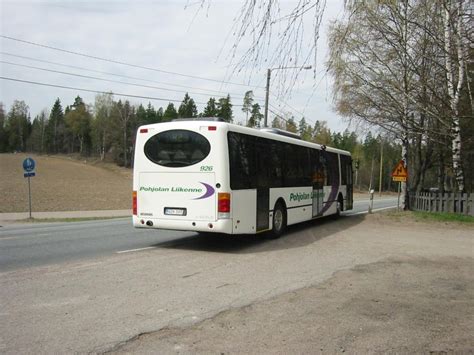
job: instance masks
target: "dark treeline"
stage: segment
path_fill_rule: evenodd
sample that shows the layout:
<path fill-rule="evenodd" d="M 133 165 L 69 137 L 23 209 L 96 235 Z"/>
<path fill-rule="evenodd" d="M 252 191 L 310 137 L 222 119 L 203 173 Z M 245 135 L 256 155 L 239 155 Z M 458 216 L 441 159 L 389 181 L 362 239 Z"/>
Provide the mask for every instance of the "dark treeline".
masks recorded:
<path fill-rule="evenodd" d="M 178 118 L 204 116 L 215 117 L 219 116 L 231 123 L 233 119 L 232 104 L 229 96 L 218 99 L 211 98 L 203 113 L 198 114 L 197 108 L 193 99 L 187 93 L 178 108 L 173 103 L 169 103 L 164 110 L 161 106 L 157 110 L 149 103 L 146 108 L 141 104 L 137 106 L 132 105 L 129 101 L 115 100 L 112 94 L 102 94 L 96 96 L 94 104 L 90 105 L 84 102 L 82 98 L 77 96 L 74 102 L 64 108 L 59 99 L 55 101 L 49 113 L 45 110 L 31 120 L 28 105 L 23 101 L 15 101 L 7 113 L 0 103 L 0 152 L 32 152 L 42 154 L 78 154 L 82 156 L 96 156 L 103 160 L 112 160 L 120 166 L 130 167 L 132 163 L 133 149 L 136 129 L 141 125 L 169 121 Z"/>
<path fill-rule="evenodd" d="M 203 112 L 199 113 L 193 99 L 187 93 L 179 106 L 169 103 L 166 108 L 160 107 L 156 109 L 150 102 L 146 107 L 142 105 L 132 105 L 129 101 L 115 100 L 112 94 L 102 94 L 96 96 L 94 104 L 86 104 L 81 97 L 77 96 L 74 102 L 64 108 L 59 99 L 54 102 L 49 113 L 45 109 L 32 119 L 27 104 L 23 101 L 15 101 L 7 112 L 0 103 L 0 152 L 29 152 L 41 154 L 74 154 L 86 157 L 96 157 L 101 160 L 112 161 L 121 166 L 132 166 L 135 132 L 140 125 L 170 121 L 177 118 L 202 117 L 220 117 L 229 122 L 233 121 L 233 106 L 229 96 L 220 99 L 210 98 Z M 297 121 L 289 114 L 284 116 L 275 116 L 272 120 L 272 126 L 297 133 L 305 140 L 350 151 L 353 155 L 358 167 L 356 186 L 364 190 L 370 186 L 379 189 L 380 154 L 382 144 L 384 148 L 382 164 L 382 190 L 393 190 L 397 187 L 388 177 L 393 167 L 400 157 L 400 146 L 380 136 L 374 137 L 370 132 L 362 139 L 354 132 L 347 130 L 343 132 L 331 132 L 326 121 L 317 121 L 313 126 L 307 123 L 305 117 Z M 250 90 L 245 96 L 242 110 L 246 117 L 245 126 L 260 128 L 263 117 L 259 104 L 253 102 L 253 94 Z"/>

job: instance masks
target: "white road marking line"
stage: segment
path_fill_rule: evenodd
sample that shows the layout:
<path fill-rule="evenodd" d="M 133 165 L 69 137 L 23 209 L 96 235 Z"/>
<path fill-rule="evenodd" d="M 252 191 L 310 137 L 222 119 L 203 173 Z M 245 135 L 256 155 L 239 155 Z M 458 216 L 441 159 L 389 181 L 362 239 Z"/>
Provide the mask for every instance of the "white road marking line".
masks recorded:
<path fill-rule="evenodd" d="M 397 206 L 391 206 L 389 207 L 380 208 L 376 209 L 373 209 L 372 212 L 376 212 L 384 210 L 397 208 Z M 347 215 L 353 215 L 368 214 L 368 211 L 363 211 L 361 212 L 351 213 Z"/>
<path fill-rule="evenodd" d="M 0 241 L 5 240 L 25 239 L 28 238 L 32 239 L 42 237 L 51 236 L 51 234 L 47 233 L 49 234 L 33 234 L 29 235 L 25 234 L 20 236 L 4 237 L 0 237 Z"/>
<path fill-rule="evenodd" d="M 150 246 L 152 247 L 148 247 L 133 249 L 121 251 L 115 252 L 118 254 L 133 252 L 146 250 L 150 249 L 154 249 L 158 248 L 156 247 Z"/>

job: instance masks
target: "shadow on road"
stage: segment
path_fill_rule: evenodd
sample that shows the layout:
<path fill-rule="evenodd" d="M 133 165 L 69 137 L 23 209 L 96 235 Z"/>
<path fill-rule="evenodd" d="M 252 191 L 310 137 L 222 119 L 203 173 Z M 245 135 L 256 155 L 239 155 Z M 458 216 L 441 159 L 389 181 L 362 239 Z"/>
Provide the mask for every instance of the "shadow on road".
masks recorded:
<path fill-rule="evenodd" d="M 365 215 L 360 215 L 356 216 L 342 216 L 335 220 L 334 218 L 328 217 L 302 223 L 293 226 L 289 226 L 285 234 L 278 239 L 272 240 L 268 238 L 269 234 L 265 233 L 254 235 L 234 235 L 213 234 L 197 235 L 156 244 L 152 246 L 159 248 L 163 248 L 189 250 L 222 253 L 254 253 L 281 250 L 302 247 L 313 243 L 349 228 L 360 223 L 365 219 Z"/>

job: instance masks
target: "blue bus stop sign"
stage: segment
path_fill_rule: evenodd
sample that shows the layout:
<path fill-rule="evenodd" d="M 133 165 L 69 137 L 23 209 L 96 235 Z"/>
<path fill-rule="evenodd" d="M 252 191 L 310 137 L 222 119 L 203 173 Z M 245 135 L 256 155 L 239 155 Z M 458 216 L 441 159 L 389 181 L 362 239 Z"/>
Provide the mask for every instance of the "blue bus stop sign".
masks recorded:
<path fill-rule="evenodd" d="M 23 161 L 23 166 L 24 170 L 26 173 L 30 173 L 34 171 L 35 167 L 35 161 L 31 158 L 29 157 Z"/>

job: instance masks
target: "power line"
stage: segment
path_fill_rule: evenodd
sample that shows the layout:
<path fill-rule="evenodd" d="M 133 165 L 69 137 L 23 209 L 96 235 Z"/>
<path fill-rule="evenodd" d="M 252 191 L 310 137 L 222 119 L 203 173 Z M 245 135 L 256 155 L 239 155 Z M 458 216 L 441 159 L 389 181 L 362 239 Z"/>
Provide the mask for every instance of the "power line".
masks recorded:
<path fill-rule="evenodd" d="M 38 43 L 33 42 L 20 39 L 0 34 L 0 37 L 10 40 L 31 45 L 49 49 L 66 53 L 80 56 L 93 59 L 127 66 L 137 68 L 169 74 L 192 78 L 201 80 L 205 80 L 215 82 L 222 84 L 224 83 L 232 85 L 237 85 L 242 86 L 249 87 L 249 85 L 229 82 L 225 81 L 201 77 L 163 70 L 154 68 L 137 65 L 115 60 L 111 59 L 108 59 L 79 52 L 71 51 Z M 284 105 L 291 108 L 292 110 L 301 115 L 304 116 L 304 114 L 285 102 L 281 101 Z M 110 80 L 104 79 L 96 78 L 94 79 L 115 82 Z M 264 89 L 264 87 L 258 86 L 254 87 Z M 140 86 L 139 84 L 127 84 L 130 85 L 135 85 Z M 279 100 L 277 96 L 272 94 L 275 98 Z M 108 75 L 116 75 L 114 74 L 108 73 Z M 232 105 L 235 106 L 244 106 L 242 105 Z M 48 70 L 46 69 L 39 69 L 42 70 Z M 120 82 L 122 83 L 127 85 L 126 83 Z M 168 91 L 172 91 L 170 88 Z M 137 79 L 140 80 L 145 80 L 143 79 Z"/>
<path fill-rule="evenodd" d="M 171 83 L 164 82 L 130 76 L 114 73 L 101 71 L 78 66 L 71 65 L 50 61 L 31 57 L 14 54 L 7 52 L 0 51 L 0 54 L 23 59 L 49 64 L 70 68 L 91 72 L 100 74 L 113 76 L 123 78 L 155 83 L 160 84 L 188 89 L 193 89 L 200 90 L 205 92 L 212 93 L 223 94 L 221 93 L 230 94 L 232 97 L 243 98 L 238 95 L 240 94 L 231 93 L 224 91 L 208 89 Z M 262 100 L 264 98 L 257 98 Z M 211 95 L 216 95 L 214 94 L 208 94 Z"/>
<path fill-rule="evenodd" d="M 5 80 L 23 83 L 35 85 L 51 87 L 80 91 L 99 94 L 111 94 L 117 96 L 136 98 L 159 101 L 176 102 L 182 102 L 182 100 L 171 99 L 167 98 L 161 98 L 157 97 L 136 95 L 120 93 L 108 91 L 104 91 L 89 89 L 80 88 L 53 84 L 34 81 L 24 80 L 6 77 L 0 76 L 0 79 Z M 197 104 L 205 105 L 208 103 L 198 102 L 194 102 Z M 232 106 L 240 107 L 244 105 L 236 105 L 232 104 Z"/>
<path fill-rule="evenodd" d="M 136 68 L 152 71 L 173 75 L 214 82 L 217 82 L 223 84 L 235 85 L 249 87 L 249 85 L 238 83 L 229 82 L 227 81 L 208 78 L 168 71 L 155 68 L 132 64 L 116 60 L 104 58 L 100 57 L 79 52 L 72 51 L 38 43 L 7 36 L 0 34 L 0 37 L 6 39 L 44 48 L 57 51 L 93 59 Z"/>
<path fill-rule="evenodd" d="M 74 73 L 59 71 L 51 69 L 44 68 L 22 64 L 14 63 L 0 60 L 0 63 L 32 69 L 38 70 L 55 73 L 63 75 L 73 76 L 88 79 L 110 82 L 115 83 L 132 86 L 142 87 L 152 89 L 181 93 L 185 93 L 185 91 L 159 87 L 153 86 L 134 83 L 125 82 L 114 80 L 107 79 L 91 76 Z M 205 93 L 200 93 L 187 91 L 187 93 L 195 95 L 199 95 L 210 96 Z M 241 96 L 237 96 L 237 98 L 244 99 Z"/>

